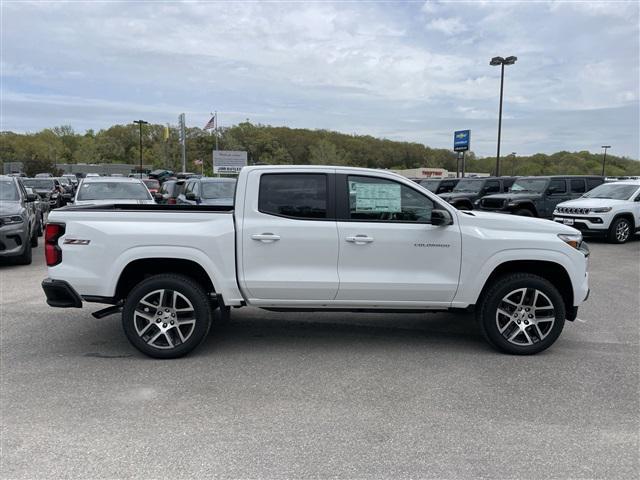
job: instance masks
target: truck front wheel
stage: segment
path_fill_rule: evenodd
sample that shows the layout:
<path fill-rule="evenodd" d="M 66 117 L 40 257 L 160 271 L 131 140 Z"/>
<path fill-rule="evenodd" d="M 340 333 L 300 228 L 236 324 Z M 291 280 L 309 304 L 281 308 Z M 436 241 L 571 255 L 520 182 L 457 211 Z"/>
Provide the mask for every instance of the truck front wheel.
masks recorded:
<path fill-rule="evenodd" d="M 128 339 L 136 348 L 146 355 L 157 358 L 175 358 L 183 356 L 197 347 L 206 337 L 211 324 L 211 310 L 207 294 L 200 285 L 187 276 L 173 274 L 159 274 L 146 279 L 135 286 L 125 300 L 122 316 L 123 328 Z"/>
<path fill-rule="evenodd" d="M 507 275 L 499 279 L 488 289 L 477 310 L 478 319 L 483 335 L 490 344 L 499 350 L 508 353 L 522 355 L 534 354 L 544 350 L 555 342 L 563 329 L 566 313 L 564 301 L 558 289 L 548 280 L 533 274 L 522 273 Z"/>

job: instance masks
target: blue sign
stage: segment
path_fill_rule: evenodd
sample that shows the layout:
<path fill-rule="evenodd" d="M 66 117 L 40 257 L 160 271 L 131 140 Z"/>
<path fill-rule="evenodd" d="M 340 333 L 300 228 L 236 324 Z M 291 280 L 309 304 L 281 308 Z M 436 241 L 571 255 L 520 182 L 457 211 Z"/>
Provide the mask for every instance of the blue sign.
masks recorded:
<path fill-rule="evenodd" d="M 464 130 L 460 131 L 455 131 L 454 136 L 454 151 L 465 151 L 469 150 L 470 146 L 470 130 Z"/>

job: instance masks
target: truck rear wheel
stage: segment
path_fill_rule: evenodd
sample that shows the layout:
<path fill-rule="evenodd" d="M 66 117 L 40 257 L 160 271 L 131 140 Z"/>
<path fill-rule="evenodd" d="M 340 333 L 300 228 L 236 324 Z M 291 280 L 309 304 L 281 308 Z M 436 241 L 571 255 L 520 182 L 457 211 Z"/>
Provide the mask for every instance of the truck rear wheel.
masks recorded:
<path fill-rule="evenodd" d="M 175 274 L 160 274 L 145 279 L 132 289 L 125 302 L 122 315 L 122 322 L 125 333 L 132 345 L 145 354 L 155 358 L 175 358 L 183 356 L 197 347 L 206 337 L 211 324 L 211 310 L 207 294 L 200 285 L 188 277 Z"/>
<path fill-rule="evenodd" d="M 532 274 L 523 273 L 507 275 L 501 278 L 487 291 L 478 308 L 478 319 L 483 335 L 490 344 L 499 350 L 508 353 L 522 355 L 534 354 L 546 349 L 556 341 L 563 329 L 566 313 L 564 301 L 560 293 L 552 283 L 541 277 Z"/>

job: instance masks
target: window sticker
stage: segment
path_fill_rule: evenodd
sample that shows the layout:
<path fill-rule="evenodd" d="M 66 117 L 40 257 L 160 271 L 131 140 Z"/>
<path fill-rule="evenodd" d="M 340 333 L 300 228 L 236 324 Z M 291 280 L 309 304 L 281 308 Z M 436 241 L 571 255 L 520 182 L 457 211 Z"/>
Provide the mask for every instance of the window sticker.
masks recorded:
<path fill-rule="evenodd" d="M 361 183 L 353 182 L 351 190 L 355 190 L 355 213 L 378 212 L 401 212 L 401 185 L 397 184 L 387 184 Z"/>

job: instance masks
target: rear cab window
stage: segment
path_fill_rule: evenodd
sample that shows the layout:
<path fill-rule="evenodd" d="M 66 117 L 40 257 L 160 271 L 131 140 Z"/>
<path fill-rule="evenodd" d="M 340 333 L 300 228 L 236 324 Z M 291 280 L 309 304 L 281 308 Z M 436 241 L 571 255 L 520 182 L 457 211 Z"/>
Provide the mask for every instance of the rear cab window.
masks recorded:
<path fill-rule="evenodd" d="M 328 196 L 328 175 L 323 173 L 292 173 L 280 174 L 264 173 L 260 178 L 258 209 L 261 213 L 289 218 L 305 220 L 324 220 L 329 219 Z"/>

